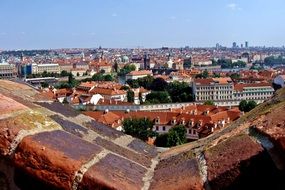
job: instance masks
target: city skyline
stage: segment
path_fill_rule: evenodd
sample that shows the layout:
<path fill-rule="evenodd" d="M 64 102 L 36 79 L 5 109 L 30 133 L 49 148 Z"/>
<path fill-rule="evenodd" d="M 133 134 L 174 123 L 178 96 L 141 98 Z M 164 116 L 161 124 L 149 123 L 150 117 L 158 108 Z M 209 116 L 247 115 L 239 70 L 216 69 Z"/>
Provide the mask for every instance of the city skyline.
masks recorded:
<path fill-rule="evenodd" d="M 282 11 L 285 6 L 285 2 L 281 0 L 266 1 L 262 0 L 253 0 L 249 2 L 244 0 L 231 1 L 227 0 L 218 0 L 214 2 L 209 0 L 201 2 L 182 0 L 178 3 L 170 0 L 159 0 L 154 2 L 149 0 L 125 0 L 117 1 L 113 0 L 99 1 L 83 0 L 85 1 L 63 0 L 59 2 L 51 0 L 37 2 L 30 0 L 25 1 L 14 0 L 0 2 L 0 15 L 3 19 L 0 31 L 0 49 L 43 49 L 66 48 L 92 48 L 100 46 L 111 48 L 135 48 L 139 47 L 150 48 L 158 48 L 163 46 L 172 47 L 213 47 L 218 43 L 223 46 L 231 47 L 234 41 L 239 45 L 248 41 L 250 46 L 282 47 L 285 43 L 282 35 L 285 31 L 285 27 L 279 24 L 284 20 L 285 16 Z"/>

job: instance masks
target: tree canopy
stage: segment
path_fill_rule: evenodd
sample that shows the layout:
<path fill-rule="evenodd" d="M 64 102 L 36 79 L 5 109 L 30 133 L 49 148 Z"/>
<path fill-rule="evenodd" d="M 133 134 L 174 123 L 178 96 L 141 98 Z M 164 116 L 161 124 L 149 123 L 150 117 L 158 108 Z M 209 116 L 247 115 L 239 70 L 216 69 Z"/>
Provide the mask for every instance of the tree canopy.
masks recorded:
<path fill-rule="evenodd" d="M 193 101 L 193 97 L 191 93 L 192 91 L 192 90 L 189 84 L 185 82 L 181 82 L 175 81 L 176 82 L 169 83 L 166 89 L 166 90 L 169 94 L 171 98 L 172 102 L 189 102 Z"/>
<path fill-rule="evenodd" d="M 187 142 L 186 133 L 187 132 L 186 128 L 182 125 L 177 125 L 169 130 L 169 132 L 164 134 L 158 135 L 155 141 L 155 145 L 161 147 L 170 147 L 179 145 L 183 144 Z"/>
<path fill-rule="evenodd" d="M 241 111 L 248 112 L 255 108 L 257 105 L 257 103 L 255 101 L 251 100 L 250 101 L 242 100 L 239 105 L 239 108 Z"/>
<path fill-rule="evenodd" d="M 156 104 L 161 103 L 171 103 L 172 101 L 168 93 L 169 92 L 163 91 L 154 91 L 150 93 L 151 94 L 146 95 L 146 103 Z"/>
<path fill-rule="evenodd" d="M 152 90 L 153 94 L 148 96 L 148 101 L 145 103 L 158 103 L 179 102 L 189 102 L 193 101 L 192 90 L 189 84 L 185 82 L 180 82 L 176 81 L 169 83 L 168 83 L 162 78 L 158 78 L 154 79 L 151 75 L 146 77 L 133 80 L 130 79 L 126 81 L 128 85 L 132 88 L 136 88 L 143 87 L 149 90 Z M 165 101 L 161 98 L 160 97 L 163 96 L 168 99 Z M 159 97 L 155 97 L 155 95 L 158 95 Z"/>
<path fill-rule="evenodd" d="M 131 103 L 135 102 L 134 101 L 134 92 L 132 90 L 128 90 L 127 93 L 127 101 Z"/>
<path fill-rule="evenodd" d="M 92 78 L 93 81 L 114 81 L 114 77 L 113 76 L 109 74 L 105 75 L 102 73 L 97 73 L 93 75 Z"/>
<path fill-rule="evenodd" d="M 157 135 L 157 133 L 152 130 L 153 128 L 153 123 L 151 120 L 144 118 L 128 118 L 123 121 L 123 129 L 125 133 L 132 136 L 140 139 L 144 141 L 147 141 L 149 137 L 153 137 Z"/>
<path fill-rule="evenodd" d="M 129 65 L 125 65 L 118 73 L 119 76 L 122 76 L 127 74 L 131 72 L 131 71 L 135 71 L 136 70 L 136 66 L 132 64 L 127 64 Z"/>

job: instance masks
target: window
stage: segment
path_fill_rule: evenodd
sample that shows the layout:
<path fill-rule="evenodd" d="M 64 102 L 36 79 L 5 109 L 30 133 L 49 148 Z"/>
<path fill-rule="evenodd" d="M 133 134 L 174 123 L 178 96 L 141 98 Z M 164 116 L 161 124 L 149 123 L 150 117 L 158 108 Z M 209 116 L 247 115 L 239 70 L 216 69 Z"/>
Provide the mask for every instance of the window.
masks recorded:
<path fill-rule="evenodd" d="M 156 126 L 156 131 L 159 131 L 159 126 Z"/>
<path fill-rule="evenodd" d="M 166 129 L 164 125 L 163 127 L 163 131 L 167 130 Z"/>

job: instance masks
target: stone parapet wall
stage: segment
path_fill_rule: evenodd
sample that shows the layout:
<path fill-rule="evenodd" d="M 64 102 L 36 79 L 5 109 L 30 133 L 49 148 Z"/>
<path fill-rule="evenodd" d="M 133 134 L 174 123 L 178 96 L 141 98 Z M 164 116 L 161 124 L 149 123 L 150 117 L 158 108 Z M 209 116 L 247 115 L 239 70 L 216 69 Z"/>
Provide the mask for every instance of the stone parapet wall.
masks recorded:
<path fill-rule="evenodd" d="M 40 100 L 37 92 L 31 93 L 33 89 L 23 89 L 30 94 L 21 96 L 19 91 L 15 92 L 2 87 L 3 83 L 0 80 L 0 97 L 3 101 L 0 120 L 0 189 L 19 190 L 31 190 L 38 189 L 43 190 L 62 189 L 73 190 L 78 189 L 82 190 L 107 189 L 140 189 L 144 190 L 161 189 L 165 190 L 170 189 L 190 189 L 194 190 L 207 189 L 285 189 L 284 174 L 285 153 L 284 138 L 285 95 L 280 96 L 258 107 L 250 113 L 245 115 L 227 128 L 204 139 L 191 143 L 161 151 L 156 148 L 97 122 L 64 105 L 57 103 L 35 103 Z M 5 102 L 8 103 L 3 111 Z"/>

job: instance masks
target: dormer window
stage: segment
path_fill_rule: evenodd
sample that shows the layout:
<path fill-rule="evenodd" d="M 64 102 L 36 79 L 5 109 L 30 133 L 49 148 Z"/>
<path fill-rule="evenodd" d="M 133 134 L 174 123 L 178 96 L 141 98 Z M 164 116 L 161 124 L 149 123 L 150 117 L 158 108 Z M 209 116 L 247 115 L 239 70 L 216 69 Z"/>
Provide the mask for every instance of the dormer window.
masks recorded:
<path fill-rule="evenodd" d="M 185 119 L 183 117 L 180 122 L 181 125 L 185 125 Z"/>
<path fill-rule="evenodd" d="M 195 121 L 191 120 L 189 122 L 189 127 L 193 127 L 194 126 L 194 122 Z"/>
<path fill-rule="evenodd" d="M 155 120 L 156 125 L 157 124 L 160 124 L 160 118 L 158 116 Z"/>
<path fill-rule="evenodd" d="M 209 110 L 205 110 L 207 111 L 204 111 L 204 115 L 208 115 L 209 114 Z"/>
<path fill-rule="evenodd" d="M 200 121 L 202 120 L 198 121 L 198 127 L 201 127 L 202 125 L 202 121 Z"/>
<path fill-rule="evenodd" d="M 176 125 L 176 119 L 174 119 L 176 118 L 172 119 L 171 123 L 172 125 Z"/>

